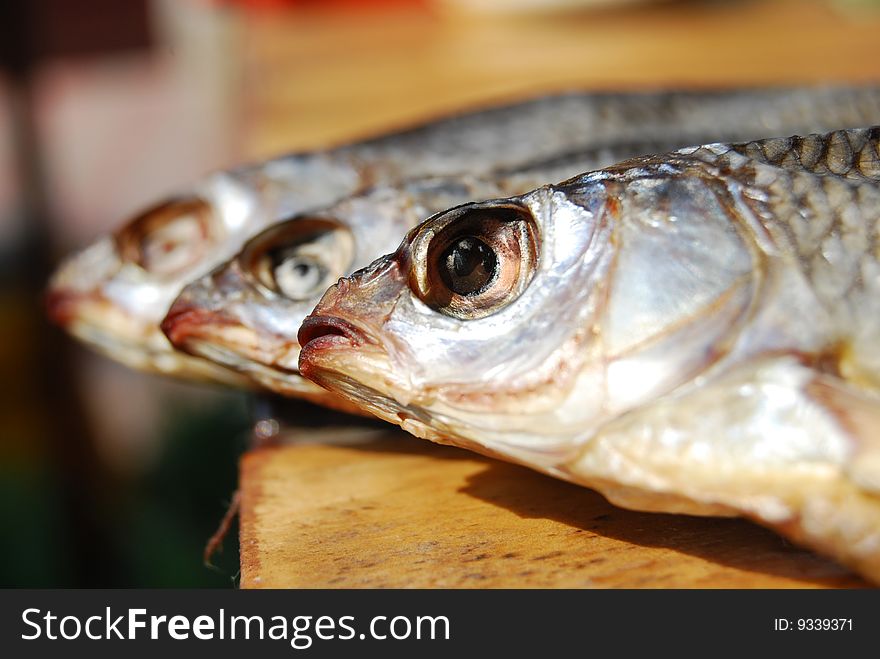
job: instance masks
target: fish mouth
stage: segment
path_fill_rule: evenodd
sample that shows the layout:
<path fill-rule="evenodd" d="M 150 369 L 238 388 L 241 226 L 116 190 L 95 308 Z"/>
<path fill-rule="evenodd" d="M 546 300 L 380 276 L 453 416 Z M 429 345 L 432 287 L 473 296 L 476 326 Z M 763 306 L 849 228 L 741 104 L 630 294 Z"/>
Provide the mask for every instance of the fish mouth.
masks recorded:
<path fill-rule="evenodd" d="M 173 350 L 171 345 L 155 324 L 143 323 L 122 311 L 99 293 L 74 291 L 69 289 L 54 289 L 46 292 L 45 301 L 47 313 L 52 321 L 96 351 L 116 361 L 135 369 L 164 374 L 189 377 L 200 380 L 236 386 L 248 386 L 248 382 L 235 373 L 210 363 Z"/>
<path fill-rule="evenodd" d="M 382 344 L 365 330 L 342 318 L 318 315 L 306 318 L 297 336 L 301 344 L 299 360 L 299 371 L 303 377 L 328 390 L 360 409 L 396 425 L 402 425 L 408 419 L 422 421 L 427 427 L 427 417 L 418 405 L 410 405 L 405 394 L 407 387 L 398 381 L 387 366 L 388 356 Z"/>
<path fill-rule="evenodd" d="M 373 344 L 377 343 L 365 331 L 346 320 L 333 316 L 309 316 L 303 322 L 299 330 L 297 338 L 302 350 L 319 350 L 343 344 L 356 348 L 366 344 Z"/>
<path fill-rule="evenodd" d="M 175 302 L 160 324 L 161 331 L 177 349 L 190 352 L 191 344 L 213 337 L 216 333 L 217 328 L 230 326 L 239 324 L 234 319 L 223 313 L 187 303 Z"/>
<path fill-rule="evenodd" d="M 211 309 L 190 301 L 179 299 L 170 309 L 161 323 L 162 331 L 176 349 L 198 356 L 242 372 L 249 372 L 255 369 L 276 370 L 283 376 L 298 374 L 298 370 L 289 366 L 285 362 L 295 362 L 299 351 L 298 343 L 276 334 L 256 329 L 229 311 Z"/>
<path fill-rule="evenodd" d="M 208 360 L 231 373 L 238 373 L 259 386 L 282 395 L 305 399 L 321 405 L 348 413 L 369 416 L 364 410 L 339 396 L 306 379 L 295 366 L 285 365 L 284 361 L 295 361 L 299 352 L 299 344 L 276 335 L 257 332 L 232 316 L 184 302 L 174 304 L 162 324 L 162 330 L 175 347 L 197 357 Z"/>
<path fill-rule="evenodd" d="M 158 343 L 164 343 L 164 339 L 154 326 L 140 322 L 137 318 L 123 312 L 99 293 L 95 291 L 84 292 L 63 288 L 48 290 L 44 297 L 46 312 L 51 321 L 88 344 L 104 352 L 114 347 L 128 351 L 156 352 Z"/>
<path fill-rule="evenodd" d="M 76 300 L 79 296 L 69 291 L 63 290 L 49 290 L 44 297 L 44 303 L 47 315 L 56 325 L 67 328 L 76 316 Z"/>

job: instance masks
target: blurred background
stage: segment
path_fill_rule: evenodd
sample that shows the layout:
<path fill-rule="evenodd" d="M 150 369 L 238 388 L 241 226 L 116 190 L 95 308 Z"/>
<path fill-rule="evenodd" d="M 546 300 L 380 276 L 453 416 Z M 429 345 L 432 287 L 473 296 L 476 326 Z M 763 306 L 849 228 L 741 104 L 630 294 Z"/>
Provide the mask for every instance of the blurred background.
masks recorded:
<path fill-rule="evenodd" d="M 180 383 L 127 370 L 81 348 L 46 321 L 41 298 L 50 271 L 64 254 L 86 245 L 146 205 L 192 183 L 211 170 L 302 149 L 334 145 L 459 110 L 564 89 L 707 88 L 835 82 L 880 82 L 880 2 L 861 0 L 663 0 L 229 0 L 4 0 L 0 12 L 0 367 L 0 586 L 235 586 L 238 572 L 237 538 L 234 527 L 212 569 L 202 564 L 202 548 L 223 517 L 237 484 L 237 459 L 248 443 L 252 403 L 246 394 Z"/>

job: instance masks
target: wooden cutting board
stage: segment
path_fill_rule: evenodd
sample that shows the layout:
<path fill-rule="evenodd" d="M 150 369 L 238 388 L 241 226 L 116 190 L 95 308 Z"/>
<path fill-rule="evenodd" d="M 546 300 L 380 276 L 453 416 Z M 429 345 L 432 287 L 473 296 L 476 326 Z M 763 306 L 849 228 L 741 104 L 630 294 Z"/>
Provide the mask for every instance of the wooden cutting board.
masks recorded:
<path fill-rule="evenodd" d="M 584 588 L 705 588 L 862 587 L 865 583 L 838 565 L 794 546 L 767 530 L 746 521 L 631 512 L 615 507 L 593 491 L 549 478 L 521 467 L 486 459 L 459 449 L 433 445 L 397 431 L 376 431 L 373 440 L 353 445 L 293 445 L 253 450 L 241 462 L 241 586 L 245 588 L 380 587 L 526 588 L 555 587 Z"/>

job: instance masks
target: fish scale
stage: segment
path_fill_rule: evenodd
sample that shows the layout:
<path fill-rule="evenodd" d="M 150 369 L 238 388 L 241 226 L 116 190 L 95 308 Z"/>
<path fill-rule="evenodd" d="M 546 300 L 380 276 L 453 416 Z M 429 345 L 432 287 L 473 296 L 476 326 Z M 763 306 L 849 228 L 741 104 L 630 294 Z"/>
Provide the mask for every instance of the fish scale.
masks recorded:
<path fill-rule="evenodd" d="M 875 128 L 844 130 L 822 135 L 772 139 L 720 147 L 715 145 L 682 151 L 688 156 L 718 168 L 722 176 L 731 175 L 743 186 L 751 207 L 776 246 L 794 254 L 823 305 L 831 314 L 848 318 L 857 323 L 866 314 L 853 312 L 853 307 L 873 302 L 877 287 L 876 279 L 863 277 L 864 271 L 877 261 L 877 239 L 880 232 L 880 189 L 859 183 L 880 181 L 877 150 L 880 142 L 880 130 Z"/>
<path fill-rule="evenodd" d="M 806 171 L 817 175 L 830 175 L 858 180 L 880 181 L 880 157 L 878 153 L 878 141 L 880 137 L 880 129 L 874 128 L 841 130 L 821 135 L 816 134 L 803 137 L 776 138 L 731 146 L 729 150 L 740 154 L 754 161 L 761 161 L 786 169 Z"/>

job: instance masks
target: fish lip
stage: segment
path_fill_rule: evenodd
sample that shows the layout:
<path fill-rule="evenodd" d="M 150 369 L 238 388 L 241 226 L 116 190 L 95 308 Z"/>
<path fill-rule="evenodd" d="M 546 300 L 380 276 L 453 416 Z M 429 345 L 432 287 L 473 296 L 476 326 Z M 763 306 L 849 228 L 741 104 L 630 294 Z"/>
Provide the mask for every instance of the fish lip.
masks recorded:
<path fill-rule="evenodd" d="M 101 334 L 103 341 L 86 340 L 86 343 L 112 344 L 127 349 L 145 349 L 150 336 L 157 333 L 156 328 L 138 321 L 136 323 L 138 334 L 136 339 L 122 339 L 117 333 L 110 331 L 100 322 L 96 322 L 94 309 L 95 305 L 101 308 L 98 314 L 101 319 L 106 319 L 109 314 L 115 313 L 115 306 L 100 292 L 95 290 L 81 291 L 70 288 L 49 288 L 43 295 L 43 304 L 48 318 L 61 328 L 76 335 L 76 327 L 87 327 L 92 335 Z"/>
<path fill-rule="evenodd" d="M 76 308 L 78 304 L 84 297 L 84 295 L 75 291 L 68 289 L 49 289 L 44 295 L 44 304 L 48 317 L 56 324 L 61 327 L 68 327 L 74 320 L 76 316 Z"/>
<path fill-rule="evenodd" d="M 44 295 L 43 300 L 47 314 L 50 320 L 94 350 L 124 364 L 133 365 L 132 368 L 144 368 L 141 358 L 133 362 L 128 354 L 138 354 L 153 366 L 156 359 L 175 354 L 169 349 L 157 348 L 153 340 L 161 337 L 162 343 L 167 343 L 156 325 L 137 323 L 135 329 L 137 333 L 121 333 L 108 328 L 104 321 L 113 317 L 115 307 L 98 291 L 79 291 L 68 288 L 50 288 Z"/>
<path fill-rule="evenodd" d="M 305 351 L 307 347 L 312 350 L 333 346 L 343 342 L 353 347 L 358 347 L 364 344 L 373 344 L 377 343 L 365 331 L 346 320 L 335 316 L 313 315 L 305 318 L 298 332 L 297 339 L 301 347 L 301 351 Z"/>
<path fill-rule="evenodd" d="M 151 354 L 162 354 L 148 346 L 151 339 L 160 334 L 155 324 L 145 323 L 122 311 L 98 290 L 79 290 L 69 287 L 59 287 L 50 285 L 42 297 L 43 306 L 50 321 L 92 346 L 112 346 L 128 350 L 137 350 Z M 127 325 L 125 335 L 108 328 L 108 320 L 117 321 L 121 318 Z"/>
<path fill-rule="evenodd" d="M 85 307 L 89 305 L 99 305 L 113 310 L 114 306 L 100 291 L 95 289 L 87 290 L 79 290 L 68 287 L 55 287 L 50 285 L 48 289 L 43 293 L 43 305 L 48 318 L 55 324 L 68 331 L 75 324 L 83 321 L 82 314 Z M 88 324 L 96 324 L 92 322 Z"/>
<path fill-rule="evenodd" d="M 186 351 L 189 341 L 205 337 L 204 327 L 213 326 L 221 325 L 228 326 L 237 324 L 234 319 L 223 313 L 188 303 L 174 303 L 160 324 L 161 331 L 176 348 Z"/>
<path fill-rule="evenodd" d="M 43 295 L 43 304 L 50 320 L 94 350 L 132 368 L 157 373 L 178 375 L 240 387 L 249 386 L 249 381 L 230 370 L 216 367 L 203 359 L 195 359 L 174 350 L 156 323 L 146 323 L 130 315 L 116 306 L 98 290 L 83 290 L 51 284 Z M 121 332 L 114 326 L 118 323 L 125 323 L 125 331 Z"/>
<path fill-rule="evenodd" d="M 274 391 L 279 388 L 263 384 L 260 377 L 280 382 L 287 376 L 303 379 L 298 369 L 280 363 L 291 350 L 299 351 L 299 343 L 282 335 L 267 331 L 246 322 L 231 310 L 211 308 L 186 297 L 177 300 L 168 311 L 160 326 L 164 334 L 175 349 L 216 364 L 222 367 L 242 374 Z M 245 338 L 238 337 L 230 341 L 224 333 L 227 329 L 245 332 Z"/>

